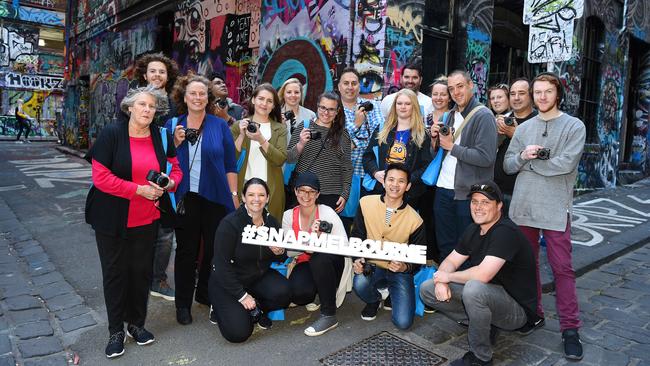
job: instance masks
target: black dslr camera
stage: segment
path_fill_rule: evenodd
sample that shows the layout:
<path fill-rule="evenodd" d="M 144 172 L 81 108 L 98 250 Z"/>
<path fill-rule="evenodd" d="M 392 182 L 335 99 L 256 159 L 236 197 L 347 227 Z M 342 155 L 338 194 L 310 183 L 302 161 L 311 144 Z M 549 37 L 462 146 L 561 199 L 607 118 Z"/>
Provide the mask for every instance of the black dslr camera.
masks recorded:
<path fill-rule="evenodd" d="M 258 123 L 251 121 L 250 121 L 247 126 L 246 128 L 248 132 L 252 133 L 256 133 L 258 131 L 259 123 Z"/>
<path fill-rule="evenodd" d="M 315 131 L 309 130 L 310 140 L 317 140 L 321 139 L 322 135 L 320 131 Z"/>
<path fill-rule="evenodd" d="M 319 226 L 319 231 L 323 233 L 330 233 L 332 232 L 333 224 L 329 222 L 325 221 L 320 221 Z"/>
<path fill-rule="evenodd" d="M 169 178 L 154 170 L 149 170 L 149 171 L 146 177 L 146 180 L 154 183 L 163 188 L 167 186 L 169 183 Z"/>
<path fill-rule="evenodd" d="M 537 155 L 537 159 L 542 160 L 549 160 L 550 158 L 550 148 L 539 148 L 536 153 Z"/>
<path fill-rule="evenodd" d="M 508 117 L 504 117 L 504 124 L 511 127 L 515 125 L 516 121 L 516 118 L 513 116 L 506 116 Z"/>
<path fill-rule="evenodd" d="M 440 126 L 439 133 L 442 135 L 446 136 L 452 133 L 453 128 L 449 126 L 442 124 Z"/>
<path fill-rule="evenodd" d="M 366 101 L 366 102 L 361 103 L 358 108 L 360 109 L 362 108 L 367 112 L 369 112 L 373 110 L 374 109 L 374 105 L 370 101 Z"/>
<path fill-rule="evenodd" d="M 286 120 L 290 121 L 294 121 L 296 117 L 294 112 L 290 110 L 286 111 L 283 114 Z"/>
<path fill-rule="evenodd" d="M 185 133 L 185 139 L 192 145 L 196 144 L 197 141 L 199 136 L 199 131 L 198 129 L 190 128 L 186 128 L 184 129 Z"/>
<path fill-rule="evenodd" d="M 217 104 L 220 109 L 224 109 L 228 107 L 228 102 L 226 98 L 222 98 L 217 100 Z"/>
<path fill-rule="evenodd" d="M 366 277 L 372 276 L 373 275 L 375 271 L 376 265 L 371 263 L 365 262 L 363 264 L 362 274 Z"/>
<path fill-rule="evenodd" d="M 259 307 L 256 301 L 256 305 L 255 308 L 249 311 L 253 324 L 258 323 L 261 318 L 263 313 L 262 312 L 259 308 Z"/>

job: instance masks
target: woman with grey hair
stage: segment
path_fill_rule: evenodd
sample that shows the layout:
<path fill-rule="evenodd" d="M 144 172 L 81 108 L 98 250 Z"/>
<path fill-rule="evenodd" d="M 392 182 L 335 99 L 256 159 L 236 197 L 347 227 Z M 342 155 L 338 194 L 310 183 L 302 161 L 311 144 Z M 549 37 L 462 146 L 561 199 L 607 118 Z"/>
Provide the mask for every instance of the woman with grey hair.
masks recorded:
<path fill-rule="evenodd" d="M 168 191 L 174 191 L 182 177 L 171 133 L 152 124 L 155 114 L 164 112 L 167 106 L 167 98 L 153 86 L 130 89 L 121 103 L 121 110 L 129 115 L 128 122 L 117 122 L 104 127 L 93 146 L 92 163 L 92 175 L 93 185 L 86 200 L 86 221 L 94 229 L 102 271 L 104 293 L 110 336 L 105 352 L 108 358 L 121 356 L 124 352 L 124 322 L 128 323 L 126 335 L 135 340 L 139 346 L 154 342 L 154 336 L 144 328 L 149 290 L 152 278 L 153 247 L 161 214 L 171 213 Z M 169 175 L 164 174 L 169 162 L 172 168 Z M 160 208 L 166 204 L 166 209 Z"/>

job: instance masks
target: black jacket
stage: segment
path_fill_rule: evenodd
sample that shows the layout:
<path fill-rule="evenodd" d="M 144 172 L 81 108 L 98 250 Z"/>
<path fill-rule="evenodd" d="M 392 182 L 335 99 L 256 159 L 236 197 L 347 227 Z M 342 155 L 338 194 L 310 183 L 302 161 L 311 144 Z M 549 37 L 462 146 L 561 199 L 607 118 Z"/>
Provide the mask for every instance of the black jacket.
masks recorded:
<path fill-rule="evenodd" d="M 128 128 L 128 122 L 117 122 L 106 126 L 102 129 L 93 147 L 92 158 L 106 167 L 118 177 L 128 181 L 132 181 L 132 160 Z M 93 185 L 88 194 L 86 201 L 85 218 L 87 223 L 91 225 L 93 229 L 106 235 L 125 237 L 126 233 L 129 207 L 130 200 L 102 192 Z M 150 127 L 152 140 L 161 171 L 166 171 L 167 157 L 176 157 L 176 152 L 171 133 L 167 132 L 168 147 L 166 156 L 162 144 L 160 129 L 152 123 Z M 162 209 L 171 214 L 172 210 L 167 192 L 160 199 Z M 172 226 L 172 218 L 161 213 L 161 219 L 165 226 Z"/>
<path fill-rule="evenodd" d="M 411 187 L 408 192 L 408 203 L 414 203 L 426 189 L 421 177 L 428 166 L 432 159 L 430 148 L 430 137 L 427 133 L 421 147 L 418 147 L 412 139 L 409 140 L 405 164 L 411 173 Z M 377 158 L 373 150 L 373 146 L 378 146 L 378 129 L 375 129 L 371 138 L 370 142 L 365 151 L 362 159 L 364 170 L 366 173 L 373 177 L 376 172 L 380 170 L 384 170 L 386 166 L 386 159 L 395 139 L 396 128 L 392 130 L 387 137 L 386 143 L 379 145 L 378 152 L 379 167 L 377 164 Z M 384 190 L 383 186 L 378 183 L 371 194 L 382 194 Z"/>
<path fill-rule="evenodd" d="M 215 234 L 213 264 L 211 277 L 216 279 L 217 283 L 238 300 L 246 293 L 246 288 L 250 287 L 264 275 L 273 261 L 281 261 L 285 255 L 277 256 L 267 247 L 242 243 L 241 238 L 244 227 L 252 223 L 252 219 L 248 214 L 244 205 L 227 215 L 220 223 Z M 280 229 L 281 225 L 277 220 L 265 211 L 264 216 L 264 226 Z"/>

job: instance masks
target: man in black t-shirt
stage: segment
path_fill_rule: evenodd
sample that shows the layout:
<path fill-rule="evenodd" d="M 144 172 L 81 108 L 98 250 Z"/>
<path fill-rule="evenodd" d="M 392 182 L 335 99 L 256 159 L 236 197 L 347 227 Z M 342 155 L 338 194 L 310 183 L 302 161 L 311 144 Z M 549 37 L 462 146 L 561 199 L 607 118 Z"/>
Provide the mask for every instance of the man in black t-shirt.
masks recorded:
<path fill-rule="evenodd" d="M 452 362 L 451 366 L 468 365 L 492 365 L 492 353 L 491 342 L 496 335 L 496 328 L 512 330 L 541 321 L 536 314 L 537 304 L 535 262 L 532 250 L 525 236 L 511 220 L 502 216 L 503 196 L 498 186 L 493 182 L 490 181 L 472 186 L 469 194 L 471 215 L 474 221 L 465 231 L 457 247 L 442 263 L 432 279 L 421 284 L 420 295 L 424 303 L 462 324 L 468 324 L 469 351 L 462 358 Z M 467 261 L 470 266 L 467 270 L 456 270 Z"/>

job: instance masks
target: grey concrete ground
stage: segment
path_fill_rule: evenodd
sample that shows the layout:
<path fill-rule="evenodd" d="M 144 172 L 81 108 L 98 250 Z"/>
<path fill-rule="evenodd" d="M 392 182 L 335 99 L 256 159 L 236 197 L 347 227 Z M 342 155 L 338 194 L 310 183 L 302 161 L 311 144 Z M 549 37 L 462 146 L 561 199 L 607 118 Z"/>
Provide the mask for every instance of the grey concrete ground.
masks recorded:
<path fill-rule="evenodd" d="M 194 324 L 184 327 L 176 324 L 173 303 L 155 297 L 150 300 L 147 327 L 157 336 L 157 342 L 144 348 L 127 341 L 125 355 L 118 360 L 107 361 L 103 352 L 108 336 L 101 284 L 101 274 L 93 233 L 83 219 L 84 202 L 90 179 L 90 165 L 76 157 L 62 154 L 49 143 L 18 144 L 3 142 L 0 146 L 0 241 L 0 365 L 65 365 L 74 363 L 76 356 L 82 365 L 318 365 L 323 357 L 380 332 L 387 331 L 448 359 L 453 359 L 463 354 L 467 348 L 465 330 L 440 314 L 417 318 L 412 329 L 403 333 L 390 324 L 390 314 L 382 309 L 376 321 L 366 322 L 358 317 L 363 306 L 354 294 L 349 294 L 338 314 L 340 327 L 318 338 L 306 338 L 302 332 L 317 315 L 301 307 L 287 310 L 287 320 L 276 322 L 271 330 L 258 330 L 246 344 L 236 345 L 226 343 L 216 328 L 207 321 L 208 307 L 196 304 L 193 309 Z M 650 180 L 630 186 L 580 196 L 575 200 L 573 221 L 574 263 L 579 274 L 578 290 L 584 327 L 581 332 L 585 347 L 584 365 L 650 365 L 650 347 L 650 236 Z M 553 292 L 543 295 L 547 318 L 546 327 L 526 337 L 504 332 L 500 335 L 495 356 L 496 364 L 521 365 L 561 365 L 569 363 L 562 358 L 558 320 L 554 312 Z M 548 268 L 545 273 L 547 288 L 552 288 Z"/>

